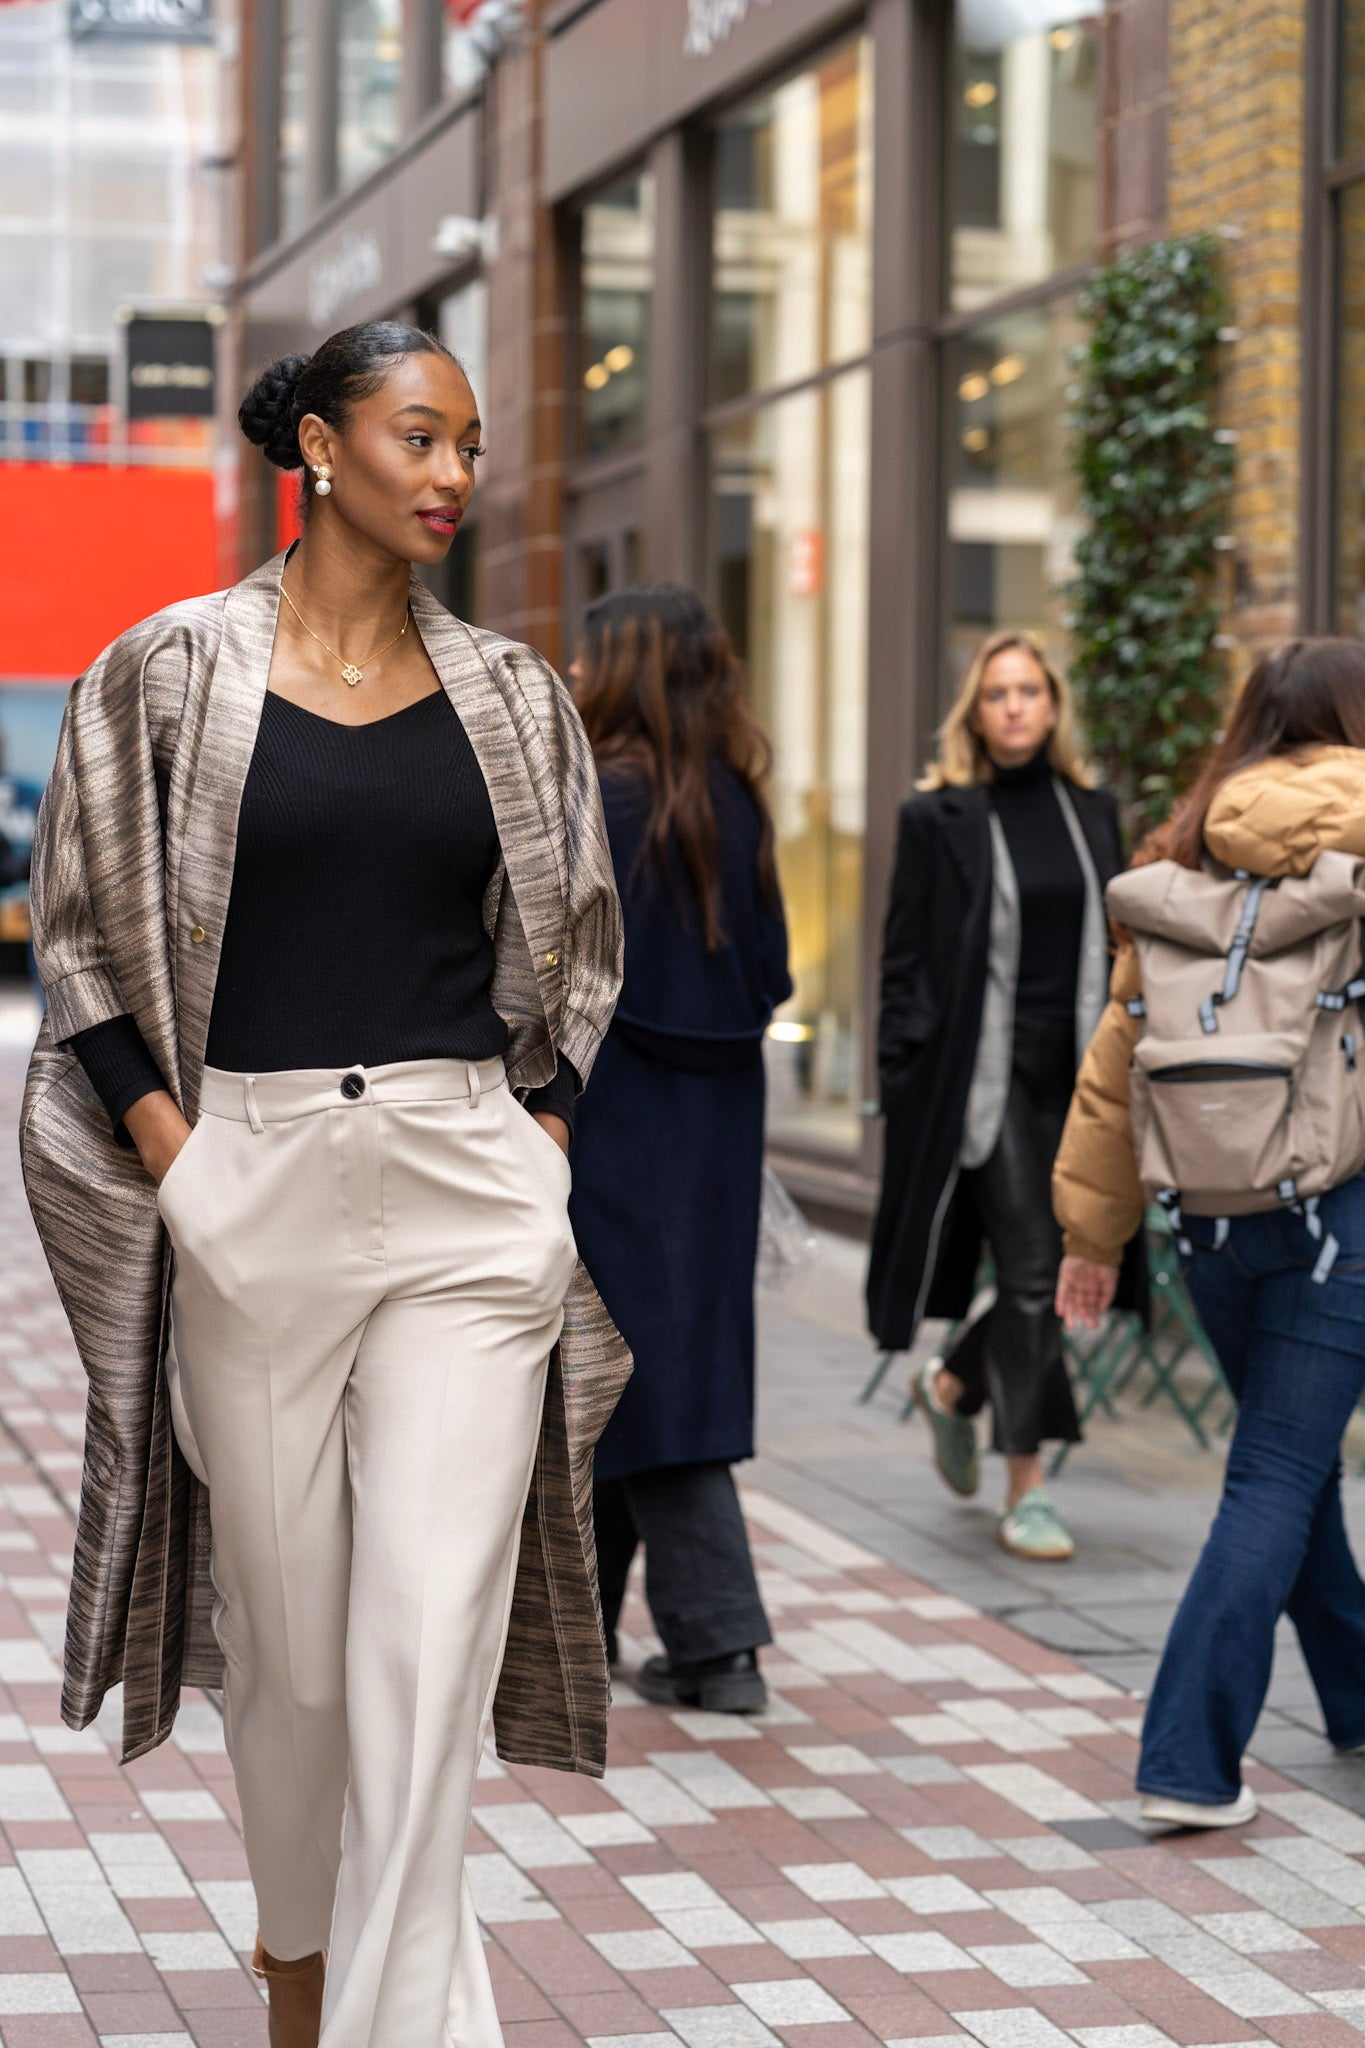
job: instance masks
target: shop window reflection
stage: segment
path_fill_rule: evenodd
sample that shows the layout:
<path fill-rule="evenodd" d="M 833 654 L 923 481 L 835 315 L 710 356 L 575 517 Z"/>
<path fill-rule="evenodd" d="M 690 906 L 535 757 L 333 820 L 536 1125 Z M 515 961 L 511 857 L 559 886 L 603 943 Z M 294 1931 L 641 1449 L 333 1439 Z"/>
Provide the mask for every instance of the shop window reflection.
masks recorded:
<path fill-rule="evenodd" d="M 823 61 L 724 117 L 716 129 L 714 159 L 713 313 L 711 395 L 718 402 L 791 381 L 866 350 L 870 336 L 871 224 L 871 44 L 864 38 L 842 45 Z"/>
<path fill-rule="evenodd" d="M 305 157 L 306 137 L 306 66 L 307 62 L 305 0 L 284 0 L 280 15 L 280 125 L 278 163 L 279 228 L 281 236 L 292 236 L 303 225 L 306 212 Z"/>
<path fill-rule="evenodd" d="M 1059 269 L 1093 254 L 1097 208 L 1096 137 L 1100 13 L 1074 14 L 1074 0 L 959 0 L 954 98 L 956 114 L 952 254 L 953 305 L 968 310 L 1001 293 L 1038 282 Z"/>
<path fill-rule="evenodd" d="M 946 690 L 954 692 L 972 652 L 985 633 L 998 627 L 1028 628 L 1062 660 L 1066 652 L 1061 586 L 1071 573 L 1078 528 L 1074 479 L 1067 459 L 1066 386 L 1071 375 L 1069 351 L 1082 337 L 1075 301 L 1068 298 L 973 328 L 948 350 L 946 360 L 951 406 L 948 519 L 950 576 Z"/>
<path fill-rule="evenodd" d="M 645 174 L 635 174 L 596 196 L 582 211 L 580 253 L 579 405 L 580 451 L 585 456 L 606 455 L 642 440 L 646 424 L 649 318 L 654 266 L 654 212 L 652 180 Z"/>
<path fill-rule="evenodd" d="M 403 0 L 340 0 L 338 79 L 338 177 L 344 191 L 364 178 L 391 154 L 399 139 L 401 114 L 400 95 L 403 37 Z"/>
<path fill-rule="evenodd" d="M 775 1139 L 848 1155 L 859 1145 L 862 870 L 865 804 L 868 499 L 870 377 L 857 368 L 828 383 L 764 408 L 717 431 L 712 452 L 711 576 L 722 615 L 747 666 L 754 706 L 776 749 L 772 792 L 778 861 L 788 916 L 795 995 L 773 1024 L 768 1042 L 770 1132 Z"/>

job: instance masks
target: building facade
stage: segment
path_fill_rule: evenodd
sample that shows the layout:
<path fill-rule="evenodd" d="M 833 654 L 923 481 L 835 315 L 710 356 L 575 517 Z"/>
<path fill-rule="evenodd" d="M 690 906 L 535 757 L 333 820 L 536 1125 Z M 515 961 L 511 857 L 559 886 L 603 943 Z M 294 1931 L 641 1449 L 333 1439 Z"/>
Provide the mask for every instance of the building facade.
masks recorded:
<path fill-rule="evenodd" d="M 68 680 L 141 611 L 217 580 L 213 479 L 216 440 L 211 402 L 214 346 L 208 319 L 229 277 L 237 226 L 228 156 L 236 109 L 224 86 L 232 64 L 233 0 L 151 33 L 105 17 L 102 5 L 72 6 L 72 0 L 28 0 L 0 6 L 0 545 L 6 565 L 7 600 L 0 626 L 0 688 L 12 693 L 18 677 Z M 197 363 L 134 358 L 149 335 L 149 314 L 197 342 Z M 206 402 L 197 409 L 169 379 L 198 377 Z M 86 543 L 79 573 L 73 573 L 72 536 Z M 8 726 L 9 694 L 0 703 L 0 729 Z"/>
<path fill-rule="evenodd" d="M 1224 424 L 1239 437 L 1223 597 L 1229 661 L 1295 627 L 1356 629 L 1365 612 L 1365 284 L 1357 216 L 1365 212 L 1365 82 L 1365 0 L 1059 0 L 548 0 L 539 4 L 251 0 L 245 49 L 251 249 L 238 298 L 238 371 L 356 319 L 399 312 L 436 327 L 469 362 L 491 450 L 467 549 L 464 530 L 440 592 L 459 609 L 566 659 L 585 603 L 641 576 L 695 583 L 726 618 L 777 752 L 773 797 L 797 988 L 769 1040 L 771 1138 L 789 1177 L 809 1198 L 866 1209 L 878 1170 L 873 1050 L 879 930 L 897 815 L 971 649 L 995 625 L 1030 626 L 1065 660 L 1064 596 L 1077 526 L 1064 416 L 1081 285 L 1096 262 L 1141 238 L 1200 227 L 1224 234 L 1238 338 L 1227 341 Z M 243 566 L 290 531 L 290 500 L 249 451 L 242 456 Z"/>

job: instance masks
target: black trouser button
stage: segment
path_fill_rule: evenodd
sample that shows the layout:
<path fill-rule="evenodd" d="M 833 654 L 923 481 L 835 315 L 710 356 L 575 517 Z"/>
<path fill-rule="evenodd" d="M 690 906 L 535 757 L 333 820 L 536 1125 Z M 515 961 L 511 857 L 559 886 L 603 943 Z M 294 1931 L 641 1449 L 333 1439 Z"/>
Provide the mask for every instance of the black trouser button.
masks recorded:
<path fill-rule="evenodd" d="M 343 1096 L 349 1100 L 357 1100 L 364 1094 L 366 1085 L 364 1076 L 356 1073 L 350 1073 L 343 1078 L 340 1084 L 340 1090 Z"/>

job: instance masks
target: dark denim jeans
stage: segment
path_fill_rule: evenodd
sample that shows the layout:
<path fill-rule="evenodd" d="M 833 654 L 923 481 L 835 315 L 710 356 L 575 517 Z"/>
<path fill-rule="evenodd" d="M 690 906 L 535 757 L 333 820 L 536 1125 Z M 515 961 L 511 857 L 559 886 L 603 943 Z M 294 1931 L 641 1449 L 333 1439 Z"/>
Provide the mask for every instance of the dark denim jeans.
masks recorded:
<path fill-rule="evenodd" d="M 1363 1175 L 1323 1198 L 1320 1217 L 1341 1244 L 1336 1262 L 1324 1283 L 1311 1279 L 1320 1248 L 1302 1219 L 1284 1211 L 1232 1219 L 1227 1242 L 1215 1251 L 1212 1221 L 1185 1218 L 1192 1254 L 1183 1261 L 1190 1291 L 1240 1407 L 1218 1513 L 1171 1629 L 1145 1718 L 1137 1788 L 1203 1804 L 1229 1804 L 1239 1794 L 1241 1757 L 1254 1731 L 1270 1680 L 1276 1622 L 1287 1611 L 1296 1629 L 1333 1746 L 1344 1749 L 1365 1743 L 1365 1590 L 1344 1530 L 1340 1491 L 1340 1441 L 1365 1384 L 1365 1180 Z"/>

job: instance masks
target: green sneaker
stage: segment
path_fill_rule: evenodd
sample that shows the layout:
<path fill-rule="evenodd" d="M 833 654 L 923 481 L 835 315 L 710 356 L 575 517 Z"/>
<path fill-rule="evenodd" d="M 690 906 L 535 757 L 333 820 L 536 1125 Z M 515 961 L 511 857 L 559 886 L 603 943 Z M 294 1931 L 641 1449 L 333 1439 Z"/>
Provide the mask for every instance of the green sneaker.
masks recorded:
<path fill-rule="evenodd" d="M 1037 1561 L 1064 1561 L 1073 1558 L 1075 1547 L 1074 1541 L 1043 1487 L 1034 1487 L 1002 1515 L 997 1526 L 997 1540 L 1004 1549 L 1017 1556 Z"/>
<path fill-rule="evenodd" d="M 945 1361 L 936 1357 L 927 1361 L 916 1373 L 913 1382 L 916 1399 L 929 1425 L 933 1439 L 935 1464 L 946 1484 L 959 1495 L 969 1497 L 978 1492 L 980 1473 L 976 1432 L 973 1422 L 939 1405 L 934 1385 Z"/>

